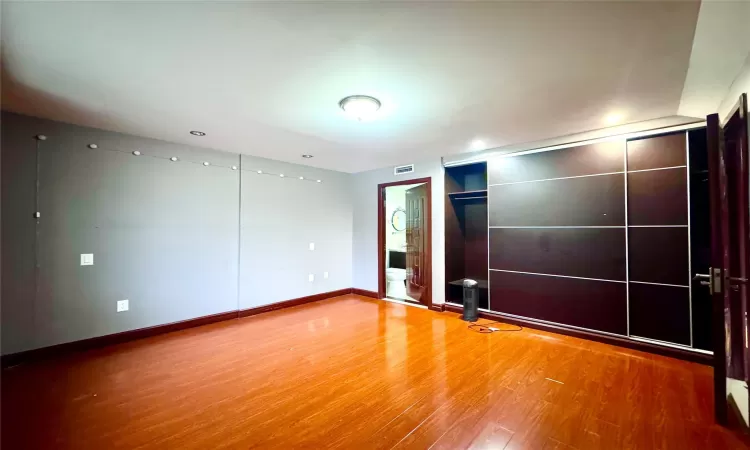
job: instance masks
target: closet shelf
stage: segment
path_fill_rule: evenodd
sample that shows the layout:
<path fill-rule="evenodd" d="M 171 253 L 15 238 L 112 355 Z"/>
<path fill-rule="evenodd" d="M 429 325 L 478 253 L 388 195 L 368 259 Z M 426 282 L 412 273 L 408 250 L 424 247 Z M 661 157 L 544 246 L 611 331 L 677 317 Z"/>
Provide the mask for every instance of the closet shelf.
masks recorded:
<path fill-rule="evenodd" d="M 487 190 L 473 190 L 471 191 L 466 191 L 450 193 L 447 195 L 453 200 L 463 200 L 470 199 L 487 198 Z"/>
<path fill-rule="evenodd" d="M 478 284 L 478 288 L 481 289 L 488 289 L 488 281 L 486 280 L 479 280 L 477 279 Z M 451 281 L 447 284 L 457 286 L 463 286 L 464 277 L 462 279 Z"/>

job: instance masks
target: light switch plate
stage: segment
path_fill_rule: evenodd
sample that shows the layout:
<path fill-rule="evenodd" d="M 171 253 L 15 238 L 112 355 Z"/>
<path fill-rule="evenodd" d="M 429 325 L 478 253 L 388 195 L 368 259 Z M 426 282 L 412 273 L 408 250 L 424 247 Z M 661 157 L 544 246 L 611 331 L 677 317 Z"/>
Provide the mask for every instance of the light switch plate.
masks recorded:
<path fill-rule="evenodd" d="M 323 279 L 327 279 L 329 278 L 329 274 L 328 272 L 324 272 L 323 277 L 325 278 Z"/>
<path fill-rule="evenodd" d="M 81 254 L 80 264 L 81 266 L 94 265 L 94 255 L 92 254 Z"/>
<path fill-rule="evenodd" d="M 309 274 L 308 278 L 309 282 L 314 282 L 314 274 Z"/>
<path fill-rule="evenodd" d="M 315 244 L 316 243 L 313 242 L 309 243 L 309 249 L 310 251 L 314 251 L 315 249 Z"/>
<path fill-rule="evenodd" d="M 117 313 L 127 311 L 129 310 L 129 300 L 125 299 L 126 300 L 121 300 L 117 301 Z"/>

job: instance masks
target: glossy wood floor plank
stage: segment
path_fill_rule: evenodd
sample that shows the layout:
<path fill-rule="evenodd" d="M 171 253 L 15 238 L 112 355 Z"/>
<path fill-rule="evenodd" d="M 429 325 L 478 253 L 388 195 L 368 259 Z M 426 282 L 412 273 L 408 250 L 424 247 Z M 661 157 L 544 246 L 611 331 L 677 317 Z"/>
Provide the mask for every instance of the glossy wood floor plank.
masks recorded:
<path fill-rule="evenodd" d="M 250 448 L 425 449 L 733 449 L 746 447 L 736 435 L 712 423 L 712 376 L 710 367 L 535 330 L 486 334 L 472 333 L 456 314 L 431 311 L 349 295 L 320 302 L 7 369 L 2 374 L 2 449 L 164 449 Z"/>

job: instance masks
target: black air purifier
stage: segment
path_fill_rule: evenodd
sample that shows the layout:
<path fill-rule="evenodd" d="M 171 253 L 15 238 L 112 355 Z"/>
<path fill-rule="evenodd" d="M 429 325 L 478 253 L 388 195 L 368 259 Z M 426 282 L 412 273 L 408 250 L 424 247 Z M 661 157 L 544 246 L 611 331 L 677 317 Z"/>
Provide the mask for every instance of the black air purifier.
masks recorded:
<path fill-rule="evenodd" d="M 476 322 L 478 318 L 478 282 L 470 279 L 463 279 L 463 312 L 462 319 L 465 321 Z"/>

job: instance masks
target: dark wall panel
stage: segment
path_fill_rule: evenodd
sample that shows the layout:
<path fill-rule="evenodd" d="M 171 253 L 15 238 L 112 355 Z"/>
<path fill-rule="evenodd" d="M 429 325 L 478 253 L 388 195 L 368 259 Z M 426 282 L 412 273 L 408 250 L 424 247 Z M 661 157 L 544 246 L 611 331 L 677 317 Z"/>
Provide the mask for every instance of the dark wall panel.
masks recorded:
<path fill-rule="evenodd" d="M 490 226 L 624 226 L 624 174 L 615 174 L 577 178 L 493 186 L 489 187 L 489 204 Z"/>
<path fill-rule="evenodd" d="M 485 190 L 487 187 L 487 163 L 478 163 L 464 166 L 452 167 L 445 171 L 445 194 L 460 192 L 480 190 Z"/>
<path fill-rule="evenodd" d="M 631 335 L 687 345 L 690 345 L 690 332 L 689 289 L 687 288 L 630 283 L 630 331 Z"/>
<path fill-rule="evenodd" d="M 569 325 L 624 335 L 627 331 L 626 283 L 596 281 L 557 277 L 490 271 L 490 310 Z"/>
<path fill-rule="evenodd" d="M 480 280 L 487 280 L 488 274 L 488 256 L 487 209 L 486 199 L 472 201 L 470 200 L 462 201 L 464 210 L 465 224 L 465 246 L 464 250 L 465 272 L 465 277 Z"/>
<path fill-rule="evenodd" d="M 624 141 L 611 141 L 545 152 L 536 153 L 514 157 L 496 158 L 488 162 L 489 184 L 527 181 L 624 171 Z"/>
<path fill-rule="evenodd" d="M 461 203 L 452 201 L 447 195 L 445 201 L 445 271 L 446 293 L 446 301 L 456 301 L 456 299 L 449 297 L 454 291 L 449 288 L 447 283 L 464 278 L 465 276 L 465 264 L 464 260 L 465 246 L 463 225 L 464 223 L 464 210 Z"/>
<path fill-rule="evenodd" d="M 686 168 L 673 169 L 628 173 L 628 225 L 687 225 L 688 208 L 687 197 L 687 177 Z"/>
<path fill-rule="evenodd" d="M 686 136 L 684 132 L 680 133 L 628 141 L 627 147 L 628 171 L 686 165 Z"/>
<path fill-rule="evenodd" d="M 682 285 L 688 285 L 689 281 L 688 252 L 688 227 L 660 227 L 634 228 L 630 227 L 629 232 L 629 280 Z"/>
<path fill-rule="evenodd" d="M 566 228 L 544 229 L 512 228 L 495 228 L 490 230 L 490 268 L 497 269 L 618 280 L 626 280 L 625 259 L 625 228 Z"/>

